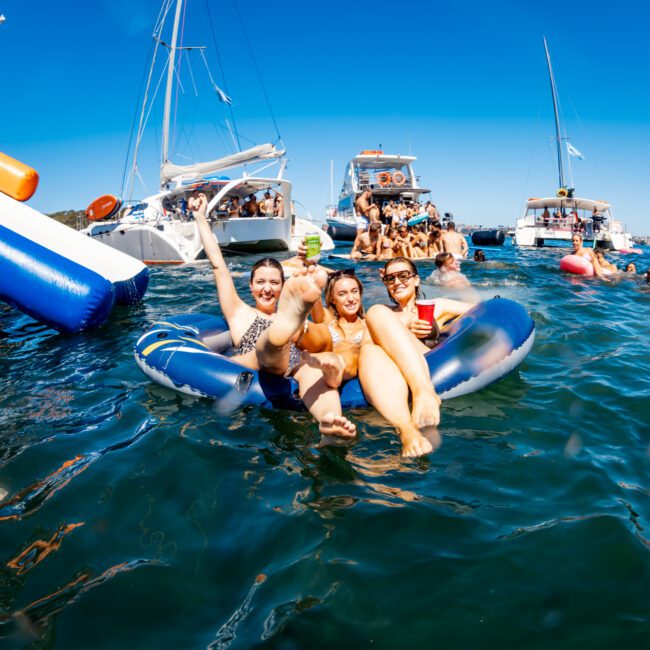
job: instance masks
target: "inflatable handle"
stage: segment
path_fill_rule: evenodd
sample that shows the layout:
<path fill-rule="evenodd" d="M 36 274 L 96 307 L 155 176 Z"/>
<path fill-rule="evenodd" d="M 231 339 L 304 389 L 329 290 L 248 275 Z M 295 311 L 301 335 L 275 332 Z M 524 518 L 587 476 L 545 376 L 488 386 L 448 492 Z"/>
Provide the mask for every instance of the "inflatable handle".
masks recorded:
<path fill-rule="evenodd" d="M 22 202 L 26 201 L 33 196 L 37 188 L 39 180 L 38 173 L 32 168 L 0 152 L 0 191 L 17 200 Z"/>

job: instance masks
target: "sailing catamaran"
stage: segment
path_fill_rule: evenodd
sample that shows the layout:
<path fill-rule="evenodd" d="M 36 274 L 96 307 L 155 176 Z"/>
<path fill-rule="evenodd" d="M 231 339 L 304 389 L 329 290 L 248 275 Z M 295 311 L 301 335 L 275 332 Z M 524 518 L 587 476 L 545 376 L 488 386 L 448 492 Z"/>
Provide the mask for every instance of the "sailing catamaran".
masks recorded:
<path fill-rule="evenodd" d="M 287 160 L 284 149 L 271 143 L 254 146 L 212 161 L 181 165 L 170 160 L 170 130 L 174 89 L 179 93 L 180 59 L 193 51 L 198 53 L 208 68 L 203 47 L 186 47 L 179 43 L 179 26 L 186 0 L 164 0 L 159 19 L 153 33 L 155 47 L 139 123 L 129 184 L 131 192 L 138 173 L 138 150 L 155 95 L 147 102 L 151 90 L 156 56 L 160 49 L 168 52 L 164 104 L 159 192 L 142 200 L 128 204 L 117 219 L 111 217 L 115 212 L 90 211 L 89 218 L 96 219 L 84 230 L 86 234 L 148 263 L 177 264 L 199 260 L 204 254 L 197 228 L 187 209 L 187 200 L 194 190 L 204 192 L 209 199 L 208 212 L 214 235 L 225 250 L 253 252 L 288 250 L 291 238 L 292 218 L 291 184 L 284 176 Z M 214 81 L 208 69 L 208 77 L 219 101 L 230 105 L 232 100 Z M 176 2 L 171 39 L 163 39 L 166 18 L 171 13 L 172 3 Z M 253 194 L 259 209 L 251 213 L 240 211 Z M 232 140 L 238 144 L 239 140 L 228 122 Z"/>
<path fill-rule="evenodd" d="M 550 241 L 570 241 L 574 232 L 580 232 L 585 240 L 593 241 L 594 246 L 615 250 L 633 249 L 633 240 L 621 222 L 614 220 L 609 203 L 605 201 L 576 197 L 574 188 L 566 186 L 564 171 L 564 142 L 568 156 L 581 156 L 580 152 L 568 142 L 566 136 L 562 136 L 559 115 L 557 90 L 546 40 L 544 37 L 544 44 L 551 87 L 554 110 L 559 188 L 555 196 L 545 198 L 535 197 L 528 199 L 522 217 L 517 220 L 514 236 L 516 245 L 524 247 L 542 247 Z"/>

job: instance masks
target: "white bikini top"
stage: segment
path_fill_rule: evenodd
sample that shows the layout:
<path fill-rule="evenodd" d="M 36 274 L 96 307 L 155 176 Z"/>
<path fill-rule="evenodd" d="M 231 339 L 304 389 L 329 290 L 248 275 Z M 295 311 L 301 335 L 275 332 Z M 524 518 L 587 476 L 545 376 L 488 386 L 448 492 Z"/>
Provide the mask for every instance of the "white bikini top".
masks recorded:
<path fill-rule="evenodd" d="M 336 345 L 337 343 L 346 342 L 346 340 L 339 332 L 334 323 L 330 323 L 328 326 L 328 329 L 331 335 L 333 345 Z M 354 336 L 350 342 L 351 343 L 356 345 L 360 345 L 363 338 L 364 333 L 363 329 L 356 334 Z"/>

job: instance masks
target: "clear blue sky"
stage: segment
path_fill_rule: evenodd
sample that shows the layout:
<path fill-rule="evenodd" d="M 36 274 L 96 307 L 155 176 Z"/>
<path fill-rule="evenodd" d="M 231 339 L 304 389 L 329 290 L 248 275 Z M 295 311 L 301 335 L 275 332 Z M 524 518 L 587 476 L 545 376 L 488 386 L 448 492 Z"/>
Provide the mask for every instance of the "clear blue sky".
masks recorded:
<path fill-rule="evenodd" d="M 650 216 L 646 188 L 650 174 L 650 49 L 647 38 L 650 11 L 642 0 L 609 3 L 546 0 L 542 3 L 436 0 L 405 3 L 377 0 L 372 3 L 236 0 L 291 161 L 286 175 L 294 183 L 294 196 L 319 218 L 329 200 L 329 161 L 334 160 L 334 190 L 337 195 L 346 161 L 362 149 L 381 147 L 388 153 L 411 153 L 418 157 L 417 172 L 440 208 L 453 213 L 458 221 L 483 224 L 514 223 L 527 196 L 551 195 L 557 189 L 550 94 L 541 36 L 548 38 L 568 136 L 587 159 L 572 161 L 577 195 L 611 201 L 615 215 L 637 234 L 650 234 Z M 0 11 L 7 19 L 0 27 L 3 97 L 0 107 L 0 150 L 33 165 L 41 175 L 40 188 L 30 204 L 44 212 L 83 208 L 99 194 L 120 192 L 132 121 L 138 104 L 151 44 L 151 31 L 161 3 L 157 0 L 96 0 L 87 3 L 0 0 Z M 276 132 L 232 0 L 191 0 L 185 27 L 185 44 L 206 44 L 215 80 L 223 85 L 204 6 L 209 5 L 239 131 L 258 142 L 273 140 Z M 200 119 L 193 129 L 208 151 L 182 150 L 182 141 L 189 141 L 189 125 L 179 132 L 178 155 L 214 157 L 224 156 L 223 137 L 205 124 L 198 99 L 192 108 Z M 153 113 L 140 167 L 149 191 L 157 189 L 160 117 Z M 214 101 L 193 64 L 197 87 L 205 101 Z M 185 95 L 193 95 L 192 81 L 185 81 Z"/>

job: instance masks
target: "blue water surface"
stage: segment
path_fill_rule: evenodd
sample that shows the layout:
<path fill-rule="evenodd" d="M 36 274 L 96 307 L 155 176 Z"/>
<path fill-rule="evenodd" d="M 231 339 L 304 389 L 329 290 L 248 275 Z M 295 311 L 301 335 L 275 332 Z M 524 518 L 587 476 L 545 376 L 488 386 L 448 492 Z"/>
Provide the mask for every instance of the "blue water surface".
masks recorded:
<path fill-rule="evenodd" d="M 137 308 L 117 310 L 108 324 L 93 332 L 63 337 L 9 308 L 0 310 L 0 646 L 42 648 L 504 648 L 582 648 L 645 647 L 650 639 L 650 289 L 639 275 L 609 282 L 569 276 L 559 272 L 559 250 L 519 251 L 510 245 L 486 250 L 489 262 L 462 265 L 481 299 L 498 294 L 524 304 L 536 322 L 538 336 L 529 357 L 514 374 L 478 393 L 443 403 L 443 445 L 432 457 L 402 460 L 395 432 L 373 411 L 352 412 L 361 436 L 350 448 L 317 448 L 318 433 L 308 414 L 250 408 L 228 413 L 211 401 L 187 397 L 150 383 L 137 369 L 131 352 L 136 338 L 154 321 L 175 313 L 219 310 L 210 269 L 206 264 L 153 269 L 147 300 Z M 365 305 L 387 301 L 374 264 L 358 270 L 366 286 Z M 247 272 L 256 256 L 230 258 L 242 296 L 247 292 Z M 632 257 L 642 271 L 650 267 L 650 248 L 639 256 L 610 256 L 620 267 Z M 434 266 L 421 264 L 423 276 Z"/>

